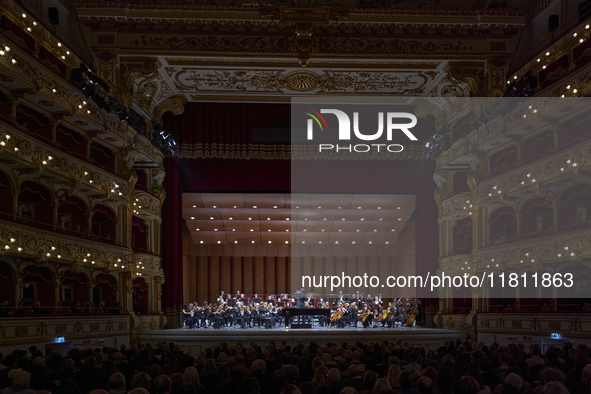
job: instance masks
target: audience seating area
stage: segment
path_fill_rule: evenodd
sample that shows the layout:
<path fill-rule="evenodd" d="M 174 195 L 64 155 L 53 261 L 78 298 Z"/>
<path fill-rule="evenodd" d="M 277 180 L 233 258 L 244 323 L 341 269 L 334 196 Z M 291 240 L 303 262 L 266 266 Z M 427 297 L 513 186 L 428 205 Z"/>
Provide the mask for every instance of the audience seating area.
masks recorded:
<path fill-rule="evenodd" d="M 189 393 L 266 394 L 331 394 L 348 393 L 484 394 L 489 393 L 514 394 L 590 394 L 591 370 L 588 347 L 584 345 L 557 347 L 550 346 L 543 352 L 537 345 L 528 350 L 521 344 L 505 346 L 457 340 L 447 343 L 437 350 L 411 346 L 400 341 L 377 343 L 300 343 L 294 347 L 273 342 L 264 347 L 255 343 L 219 344 L 194 355 L 185 354 L 181 345 L 162 342 L 129 348 L 71 349 L 64 355 L 50 347 L 41 350 L 34 347 L 0 356 L 0 386 L 3 394 L 15 393 L 92 394 L 118 393 L 181 394 Z"/>

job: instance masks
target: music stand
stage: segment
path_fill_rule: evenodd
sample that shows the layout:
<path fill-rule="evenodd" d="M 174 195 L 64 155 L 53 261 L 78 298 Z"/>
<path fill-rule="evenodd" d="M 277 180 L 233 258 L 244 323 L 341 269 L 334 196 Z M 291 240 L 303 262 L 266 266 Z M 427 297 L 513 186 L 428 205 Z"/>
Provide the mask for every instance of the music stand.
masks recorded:
<path fill-rule="evenodd" d="M 236 305 L 236 299 L 232 298 L 229 298 L 227 301 L 227 305 L 230 307 L 232 307 Z"/>

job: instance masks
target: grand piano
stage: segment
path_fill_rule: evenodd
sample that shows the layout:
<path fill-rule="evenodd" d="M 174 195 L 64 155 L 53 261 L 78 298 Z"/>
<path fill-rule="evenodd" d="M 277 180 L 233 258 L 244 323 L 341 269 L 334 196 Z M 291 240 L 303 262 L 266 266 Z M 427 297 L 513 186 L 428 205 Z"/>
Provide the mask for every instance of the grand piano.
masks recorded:
<path fill-rule="evenodd" d="M 281 311 L 281 315 L 285 320 L 285 327 L 290 327 L 290 319 L 294 317 L 301 316 L 325 316 L 330 320 L 331 313 L 331 309 L 311 308 L 283 308 Z"/>

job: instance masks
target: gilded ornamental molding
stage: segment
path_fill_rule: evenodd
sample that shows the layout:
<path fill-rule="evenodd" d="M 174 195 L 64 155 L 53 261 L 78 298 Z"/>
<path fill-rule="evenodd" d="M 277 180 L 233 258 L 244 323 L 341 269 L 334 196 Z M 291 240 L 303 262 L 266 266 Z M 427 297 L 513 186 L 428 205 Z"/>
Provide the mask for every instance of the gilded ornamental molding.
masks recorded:
<path fill-rule="evenodd" d="M 125 247 L 52 232 L 12 222 L 0 221 L 0 239 L 4 242 L 0 253 L 34 259 L 40 264 L 48 262 L 68 264 L 77 271 L 84 267 L 109 271 L 126 271 L 130 269 L 129 265 L 131 261 L 132 254 L 131 250 Z"/>

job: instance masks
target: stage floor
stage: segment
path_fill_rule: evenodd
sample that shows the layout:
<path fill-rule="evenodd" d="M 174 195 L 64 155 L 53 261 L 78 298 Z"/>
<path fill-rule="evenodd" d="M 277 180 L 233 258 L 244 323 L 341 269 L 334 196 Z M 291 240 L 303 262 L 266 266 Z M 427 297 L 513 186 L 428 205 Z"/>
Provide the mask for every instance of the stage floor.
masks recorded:
<path fill-rule="evenodd" d="M 209 328 L 197 328 L 189 329 L 185 328 L 144 331 L 140 332 L 140 342 L 153 342 L 164 341 L 182 345 L 190 354 L 197 354 L 203 349 L 222 342 L 227 342 L 230 346 L 241 340 L 247 346 L 254 342 L 263 347 L 273 340 L 278 346 L 284 341 L 288 344 L 293 346 L 301 340 L 305 344 L 314 341 L 322 345 L 331 342 L 339 344 L 343 342 L 353 343 L 359 340 L 365 343 L 370 341 L 379 342 L 387 341 L 392 342 L 398 340 L 409 345 L 418 346 L 424 346 L 428 349 L 439 348 L 447 340 L 465 339 L 466 331 L 419 327 L 373 328 L 329 328 L 316 326 L 308 329 L 280 328 L 265 329 L 261 328 L 244 328 L 234 327 L 217 329 Z"/>

